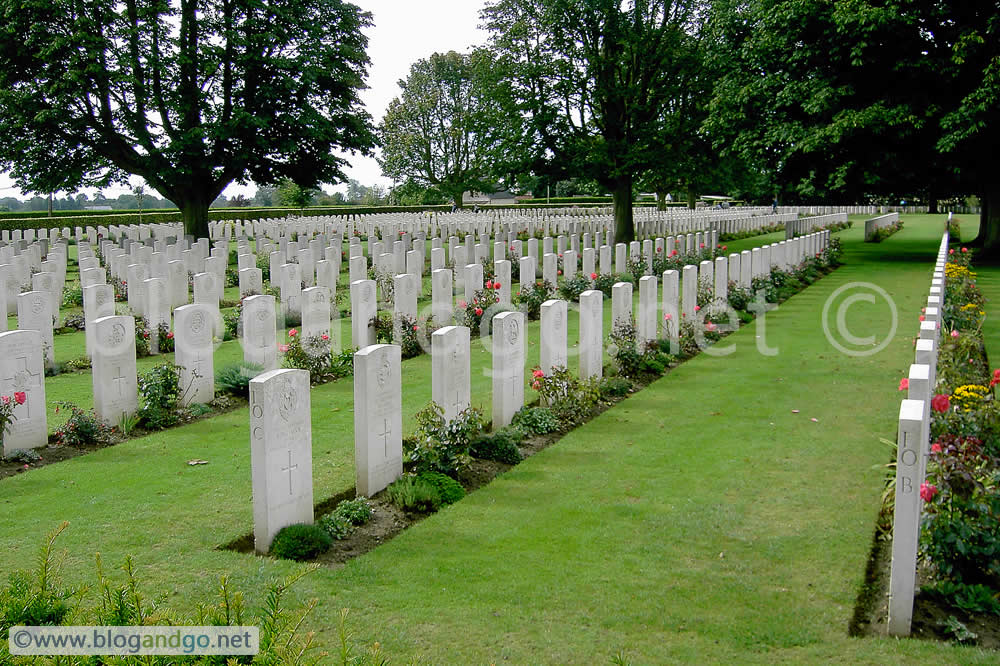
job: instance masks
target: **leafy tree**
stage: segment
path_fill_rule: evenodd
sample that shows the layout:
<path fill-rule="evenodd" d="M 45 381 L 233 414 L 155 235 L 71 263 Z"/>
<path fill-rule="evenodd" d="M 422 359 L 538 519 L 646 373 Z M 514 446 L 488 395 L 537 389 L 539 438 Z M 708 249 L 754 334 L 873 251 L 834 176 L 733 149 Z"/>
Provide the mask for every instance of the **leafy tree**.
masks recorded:
<path fill-rule="evenodd" d="M 710 24 L 717 41 L 716 57 L 726 65 L 726 74 L 718 81 L 708 125 L 717 137 L 724 137 L 728 150 L 754 163 L 788 199 L 835 201 L 871 201 L 918 198 L 932 203 L 951 194 L 975 192 L 984 204 L 982 243 L 1000 250 L 1000 183 L 991 159 L 1000 147 L 1000 85 L 1000 28 L 994 8 L 983 3 L 919 0 L 858 0 L 831 2 L 812 0 L 715 0 Z"/>
<path fill-rule="evenodd" d="M 317 190 L 309 188 L 303 188 L 290 179 L 287 178 L 278 183 L 275 194 L 275 202 L 277 206 L 303 209 L 313 203 Z"/>
<path fill-rule="evenodd" d="M 652 166 L 656 142 L 665 105 L 674 97 L 685 72 L 690 36 L 700 30 L 702 0 L 496 0 L 483 9 L 484 25 L 492 32 L 491 45 L 497 55 L 498 66 L 512 79 L 520 111 L 530 120 L 536 164 L 542 160 L 568 170 L 557 178 L 575 176 L 595 180 L 613 193 L 617 242 L 633 240 L 632 195 L 634 177 Z"/>
<path fill-rule="evenodd" d="M 257 190 L 253 198 L 253 205 L 260 207 L 270 207 L 274 205 L 274 200 L 276 192 L 276 188 L 272 186 L 262 185 L 257 187 Z"/>
<path fill-rule="evenodd" d="M 207 237 L 207 208 L 231 181 L 271 183 L 287 177 L 303 186 L 342 180 L 345 161 L 333 149 L 369 153 L 375 137 L 358 98 L 368 62 L 363 28 L 371 24 L 370 15 L 342 0 L 275 0 L 266 3 L 245 0 L 0 0 L 0 168 L 10 170 L 21 189 L 44 192 L 121 182 L 134 173 L 181 208 L 186 233 Z"/>
<path fill-rule="evenodd" d="M 491 63 L 489 54 L 479 51 L 466 55 L 452 51 L 445 54 L 436 53 L 413 64 L 407 78 L 399 82 L 403 94 L 391 102 L 378 130 L 383 150 L 379 163 L 386 176 L 399 181 L 410 179 L 419 184 L 435 187 L 461 208 L 463 192 L 492 188 L 490 174 L 499 155 L 500 142 L 496 135 L 497 128 L 503 127 L 503 110 L 492 84 L 496 82 L 487 75 Z"/>

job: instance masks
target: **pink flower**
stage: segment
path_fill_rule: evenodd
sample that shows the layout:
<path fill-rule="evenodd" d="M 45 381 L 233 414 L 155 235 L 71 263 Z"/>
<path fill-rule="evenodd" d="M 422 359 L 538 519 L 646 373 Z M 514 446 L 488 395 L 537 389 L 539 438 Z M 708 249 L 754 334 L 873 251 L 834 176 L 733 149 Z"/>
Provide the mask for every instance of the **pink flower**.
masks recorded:
<path fill-rule="evenodd" d="M 494 282 L 493 288 L 495 289 L 493 290 L 500 290 L 501 288 L 501 283 L 497 282 Z"/>
<path fill-rule="evenodd" d="M 535 378 L 539 378 L 544 377 L 544 373 L 541 369 L 537 369 L 533 371 L 533 375 Z"/>
<path fill-rule="evenodd" d="M 702 243 L 698 246 L 703 249 L 706 246 L 704 245 L 706 244 Z"/>
<path fill-rule="evenodd" d="M 279 344 L 278 347 L 278 351 L 282 352 L 283 353 L 288 351 L 289 349 L 289 345 L 285 344 Z"/>
<path fill-rule="evenodd" d="M 969 250 L 965 247 L 962 247 L 961 250 L 962 253 L 967 253 L 968 251 Z"/>
<path fill-rule="evenodd" d="M 705 323 L 705 330 L 709 332 L 713 332 L 717 329 L 717 325 L 710 321 Z"/>
<path fill-rule="evenodd" d="M 488 280 L 485 286 L 487 290 L 488 289 L 492 290 L 493 288 L 493 282 L 492 280 Z"/>
<path fill-rule="evenodd" d="M 954 338 L 958 338 L 959 337 L 959 333 L 957 330 L 953 330 L 950 335 Z"/>
<path fill-rule="evenodd" d="M 23 405 L 26 401 L 26 392 L 15 392 L 13 397 L 15 401 L 18 405 Z"/>
<path fill-rule="evenodd" d="M 591 280 L 596 280 L 598 276 L 596 272 L 592 272 L 590 275 Z"/>
<path fill-rule="evenodd" d="M 656 250 L 657 253 L 661 253 L 663 248 L 657 247 Z"/>
<path fill-rule="evenodd" d="M 558 258 L 562 258 L 563 256 L 563 254 L 562 253 L 558 253 Z"/>
<path fill-rule="evenodd" d="M 531 385 L 533 389 L 537 391 L 538 390 L 540 389 L 540 381 L 539 383 L 536 379 Z"/>
<path fill-rule="evenodd" d="M 939 443 L 935 442 L 931 447 L 931 452 L 934 453 L 941 453 L 943 449 Z"/>
<path fill-rule="evenodd" d="M 920 315 L 918 318 L 918 320 L 922 322 L 925 321 L 925 315 Z"/>
<path fill-rule="evenodd" d="M 288 336 L 291 337 L 295 337 L 298 333 L 297 329 L 293 328 L 288 331 Z"/>
<path fill-rule="evenodd" d="M 459 307 L 464 308 L 468 307 L 467 306 L 467 302 L 463 300 L 460 300 L 459 303 Z"/>
<path fill-rule="evenodd" d="M 670 256 L 674 256 L 678 255 L 678 251 L 675 249 L 674 251 L 673 249 L 670 255 Z"/>
<path fill-rule="evenodd" d="M 727 246 L 724 245 L 720 248 L 724 251 L 728 250 L 727 249 Z"/>
<path fill-rule="evenodd" d="M 949 250 L 949 255 L 950 255 L 954 254 L 954 250 L 953 248 Z"/>
<path fill-rule="evenodd" d="M 933 485 L 926 482 L 923 482 L 920 487 L 920 495 L 922 499 L 926 502 L 930 502 L 938 493 L 938 489 Z"/>
<path fill-rule="evenodd" d="M 926 308 L 921 308 L 921 313 L 925 313 L 926 312 Z"/>
<path fill-rule="evenodd" d="M 668 321 L 669 321 L 672 319 L 672 315 L 669 313 L 668 313 L 664 315 L 664 319 Z"/>
<path fill-rule="evenodd" d="M 478 306 L 475 310 L 475 314 L 480 317 L 483 313 L 483 309 L 479 307 Z"/>
<path fill-rule="evenodd" d="M 908 390 L 909 386 L 908 378 L 902 378 L 899 383 L 898 390 L 901 391 Z"/>
<path fill-rule="evenodd" d="M 172 331 L 171 331 L 166 334 L 167 339 L 173 339 L 174 335 Z"/>
<path fill-rule="evenodd" d="M 935 411 L 941 413 L 947 412 L 950 408 L 950 398 L 948 394 L 936 394 L 931 401 L 931 408 Z"/>
<path fill-rule="evenodd" d="M 325 334 L 322 334 L 321 337 L 322 340 L 325 341 L 329 340 L 329 335 Z"/>
<path fill-rule="evenodd" d="M 562 275 L 563 273 L 563 271 L 561 269 L 557 271 L 557 275 Z"/>
<path fill-rule="evenodd" d="M 694 308 L 694 312 L 699 312 L 701 308 L 699 305 L 695 305 Z"/>
<path fill-rule="evenodd" d="M 417 331 L 419 330 L 419 326 L 417 325 L 413 325 L 412 329 L 413 331 Z"/>
<path fill-rule="evenodd" d="M 5 395 L 1 398 L 3 403 L 4 404 L 9 404 L 11 399 L 10 396 Z"/>

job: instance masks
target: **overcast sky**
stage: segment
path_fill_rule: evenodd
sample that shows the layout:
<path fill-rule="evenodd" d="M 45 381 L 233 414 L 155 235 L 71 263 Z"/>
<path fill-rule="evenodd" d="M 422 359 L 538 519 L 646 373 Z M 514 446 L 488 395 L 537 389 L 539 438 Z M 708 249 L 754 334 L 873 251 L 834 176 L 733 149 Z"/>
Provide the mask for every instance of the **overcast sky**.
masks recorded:
<path fill-rule="evenodd" d="M 486 41 L 486 33 L 478 29 L 480 8 L 485 4 L 484 0 L 353 0 L 360 8 L 373 14 L 374 26 L 368 30 L 370 64 L 368 81 L 369 89 L 362 92 L 361 97 L 376 124 L 380 121 L 390 101 L 399 94 L 398 81 L 406 77 L 412 63 L 436 52 L 465 51 Z M 346 170 L 347 175 L 365 185 L 380 184 L 387 186 L 392 183 L 381 177 L 381 171 L 375 159 L 347 156 L 352 165 Z M 27 198 L 5 174 L 0 174 L 0 197 L 15 196 L 23 199 Z M 239 193 L 252 195 L 256 186 L 243 187 L 232 185 L 223 193 L 229 196 Z M 107 196 L 115 197 L 126 190 L 120 187 L 103 189 Z M 133 184 L 142 182 L 134 177 Z M 95 190 L 83 190 L 92 195 Z M 326 185 L 327 192 L 334 189 Z"/>

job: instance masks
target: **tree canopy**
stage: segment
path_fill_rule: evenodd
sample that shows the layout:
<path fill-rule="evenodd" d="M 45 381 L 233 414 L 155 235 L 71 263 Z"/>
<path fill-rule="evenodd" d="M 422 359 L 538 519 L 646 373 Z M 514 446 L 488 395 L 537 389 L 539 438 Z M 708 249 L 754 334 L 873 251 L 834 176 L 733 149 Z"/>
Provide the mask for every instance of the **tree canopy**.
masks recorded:
<path fill-rule="evenodd" d="M 43 193 L 126 181 L 127 174 L 136 174 L 181 208 L 187 234 L 207 236 L 207 208 L 232 181 L 274 184 L 286 177 L 303 187 L 344 180 L 344 160 L 334 150 L 369 153 L 375 142 L 370 120 L 359 101 L 368 62 L 362 28 L 370 24 L 370 15 L 341 0 L 275 0 L 265 3 L 247 0 L 0 0 L 0 168 L 10 170 L 21 189 Z"/>
<path fill-rule="evenodd" d="M 932 203 L 946 195 L 975 192 L 984 204 L 985 242 L 1000 246 L 1000 181 L 991 162 L 1000 144 L 1000 43 L 995 8 L 982 3 L 895 0 L 823 2 L 819 0 L 714 0 L 711 28 L 718 41 L 716 56 L 724 65 L 724 73 L 716 87 L 708 127 L 726 143 L 729 151 L 755 163 L 790 198 L 819 201 L 860 201 L 914 194 Z"/>
<path fill-rule="evenodd" d="M 687 54 L 692 36 L 699 32 L 702 1 L 692 0 L 496 0 L 483 9 L 484 26 L 492 32 L 491 45 L 497 55 L 498 65 L 511 78 L 520 113 L 529 120 L 535 160 L 566 171 L 557 177 L 575 176 L 595 180 L 613 192 L 617 242 L 633 239 L 632 198 L 634 177 L 654 165 L 666 104 L 675 98 L 689 63 Z"/>
<path fill-rule="evenodd" d="M 415 184 L 433 187 L 461 206 L 463 192 L 492 189 L 499 164 L 504 162 L 505 145 L 504 133 L 512 118 L 504 109 L 501 83 L 491 76 L 491 58 L 483 50 L 464 55 L 452 51 L 444 54 L 436 53 L 413 64 L 406 79 L 398 82 L 403 94 L 392 101 L 379 127 L 382 154 L 379 163 L 385 175 L 397 181 L 412 180 Z"/>

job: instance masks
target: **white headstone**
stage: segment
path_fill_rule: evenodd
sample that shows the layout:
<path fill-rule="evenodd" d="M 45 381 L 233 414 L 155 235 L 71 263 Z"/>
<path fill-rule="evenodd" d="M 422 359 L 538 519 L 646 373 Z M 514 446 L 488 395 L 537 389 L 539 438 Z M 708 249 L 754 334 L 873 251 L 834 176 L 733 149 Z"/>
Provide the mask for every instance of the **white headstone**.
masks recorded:
<path fill-rule="evenodd" d="M 124 414 L 134 414 L 138 408 L 135 336 L 135 319 L 130 316 L 109 316 L 96 319 L 93 323 L 94 333 L 94 352 L 92 366 L 92 381 L 95 411 L 98 418 L 109 425 L 117 425 Z"/>
<path fill-rule="evenodd" d="M 23 403 L 16 405 L 13 411 L 13 421 L 2 435 L 4 457 L 15 450 L 37 448 L 46 445 L 48 435 L 45 399 L 44 368 L 41 344 L 37 333 L 30 330 L 16 330 L 0 333 L 0 395 L 7 396 L 16 401 L 17 394 L 24 393 Z"/>
<path fill-rule="evenodd" d="M 382 490 L 402 475 L 402 446 L 401 367 L 401 350 L 399 346 L 382 344 L 366 346 L 354 355 L 354 385 L 356 492 L 362 496 L 370 496 Z"/>
<path fill-rule="evenodd" d="M 492 404 L 493 428 L 498 429 L 511 423 L 513 416 L 524 404 L 525 326 L 525 314 L 521 312 L 503 312 L 493 317 L 492 350 L 493 396 Z"/>
<path fill-rule="evenodd" d="M 202 304 L 191 304 L 174 309 L 175 362 L 180 368 L 181 405 L 211 402 L 214 398 L 214 341 L 215 333 L 221 330 L 221 319 L 218 309 Z"/>
<path fill-rule="evenodd" d="M 432 374 L 432 400 L 442 408 L 445 421 L 450 421 L 471 405 L 470 360 L 470 328 L 462 326 L 446 326 L 435 331 L 431 336 Z"/>
<path fill-rule="evenodd" d="M 255 295 L 244 298 L 242 316 L 242 343 L 244 354 L 244 361 L 261 366 L 264 371 L 276 369 L 278 365 L 277 356 L 277 318 L 275 297 L 270 295 Z"/>
<path fill-rule="evenodd" d="M 568 355 L 567 351 L 568 303 L 563 300 L 552 299 L 544 302 L 541 307 L 540 314 L 540 369 L 548 376 L 555 367 L 567 367 Z"/>
<path fill-rule="evenodd" d="M 312 450 L 311 435 L 310 378 L 308 371 L 299 369 L 277 369 L 262 374 L 250 380 L 250 428 L 255 550 L 262 553 L 268 552 L 275 536 L 282 528 L 292 524 L 313 522 Z"/>
<path fill-rule="evenodd" d="M 351 283 L 351 305 L 352 345 L 357 348 L 362 349 L 375 343 L 375 330 L 371 323 L 373 318 L 377 315 L 376 284 L 374 280 L 360 280 Z"/>
<path fill-rule="evenodd" d="M 598 290 L 589 290 L 582 293 L 580 299 L 580 315 L 579 348 L 580 352 L 579 371 L 581 378 L 597 377 L 601 379 L 603 372 L 603 293 Z"/>

